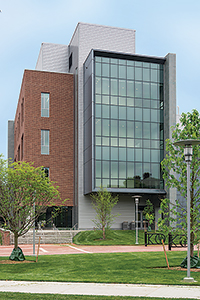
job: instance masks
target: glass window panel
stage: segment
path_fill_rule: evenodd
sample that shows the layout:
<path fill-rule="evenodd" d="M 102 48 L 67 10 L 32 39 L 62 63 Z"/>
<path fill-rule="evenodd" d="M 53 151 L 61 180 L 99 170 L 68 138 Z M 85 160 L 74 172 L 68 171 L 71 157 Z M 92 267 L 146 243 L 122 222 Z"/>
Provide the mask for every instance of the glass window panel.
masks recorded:
<path fill-rule="evenodd" d="M 134 106 L 134 98 L 127 98 L 127 106 Z"/>
<path fill-rule="evenodd" d="M 153 63 L 151 63 L 151 68 L 157 69 L 158 65 Z"/>
<path fill-rule="evenodd" d="M 102 79 L 102 94 L 109 94 L 109 79 L 103 78 Z"/>
<path fill-rule="evenodd" d="M 101 118 L 101 105 L 100 104 L 96 104 L 95 107 L 95 115 L 97 118 Z"/>
<path fill-rule="evenodd" d="M 118 188 L 118 180 L 111 180 L 111 187 L 114 188 Z"/>
<path fill-rule="evenodd" d="M 111 136 L 118 136 L 118 121 L 116 120 L 111 120 Z"/>
<path fill-rule="evenodd" d="M 150 149 L 143 149 L 143 161 L 146 162 L 150 162 Z"/>
<path fill-rule="evenodd" d="M 134 139 L 127 139 L 127 147 L 134 147 Z"/>
<path fill-rule="evenodd" d="M 105 104 L 109 104 L 109 96 L 102 96 L 102 103 Z"/>
<path fill-rule="evenodd" d="M 140 68 L 136 67 L 135 70 L 135 80 L 142 80 L 142 68 Z"/>
<path fill-rule="evenodd" d="M 151 122 L 159 122 L 159 119 L 158 110 L 151 109 Z"/>
<path fill-rule="evenodd" d="M 114 96 L 111 96 L 111 104 L 114 105 L 118 105 L 118 97 Z"/>
<path fill-rule="evenodd" d="M 151 148 L 154 148 L 159 149 L 160 145 L 160 141 L 158 140 L 153 140 L 152 138 L 151 143 Z"/>
<path fill-rule="evenodd" d="M 130 79 L 134 80 L 134 67 L 127 67 L 127 79 Z"/>
<path fill-rule="evenodd" d="M 110 159 L 109 150 L 111 148 L 107 147 L 102 147 L 102 159 L 105 160 L 109 160 Z"/>
<path fill-rule="evenodd" d="M 143 97 L 146 98 L 150 98 L 150 83 L 147 83 L 143 82 Z"/>
<path fill-rule="evenodd" d="M 156 100 L 152 100 L 151 103 L 151 108 L 159 108 L 159 106 L 160 102 Z"/>
<path fill-rule="evenodd" d="M 134 120 L 134 111 L 135 111 L 134 107 L 129 107 L 127 110 L 127 120 Z"/>
<path fill-rule="evenodd" d="M 111 178 L 117 178 L 118 180 L 118 162 L 111 162 Z"/>
<path fill-rule="evenodd" d="M 109 174 L 109 162 L 107 161 L 102 161 L 102 177 L 105 178 L 109 178 L 110 177 Z"/>
<path fill-rule="evenodd" d="M 146 108 L 150 108 L 151 107 L 151 103 L 150 99 L 143 99 L 143 107 Z"/>
<path fill-rule="evenodd" d="M 96 137 L 96 145 L 101 145 L 101 137 Z"/>
<path fill-rule="evenodd" d="M 95 59 L 96 62 L 101 62 L 101 57 L 96 56 Z"/>
<path fill-rule="evenodd" d="M 49 117 L 49 93 L 41 93 L 41 117 Z"/>
<path fill-rule="evenodd" d="M 139 61 L 136 61 L 135 64 L 135 66 L 142 67 L 143 66 L 143 62 Z"/>
<path fill-rule="evenodd" d="M 150 109 L 143 109 L 143 121 L 150 121 Z"/>
<path fill-rule="evenodd" d="M 109 112 L 110 114 L 109 110 L 110 112 L 110 106 L 106 105 L 102 105 L 102 118 L 109 118 L 110 116 Z"/>
<path fill-rule="evenodd" d="M 96 62 L 95 65 L 95 75 L 97 76 L 101 76 L 101 63 Z"/>
<path fill-rule="evenodd" d="M 95 95 L 95 102 L 97 103 L 101 103 L 101 95 Z"/>
<path fill-rule="evenodd" d="M 119 148 L 119 160 L 122 161 L 126 161 L 126 148 Z"/>
<path fill-rule="evenodd" d="M 135 62 L 131 60 L 127 60 L 127 65 L 130 66 L 134 66 L 135 64 Z"/>
<path fill-rule="evenodd" d="M 119 180 L 119 188 L 125 188 L 126 186 L 126 180 L 125 179 L 121 180 L 123 179 Z"/>
<path fill-rule="evenodd" d="M 102 184 L 101 183 L 101 179 L 96 179 L 96 187 L 100 187 Z"/>
<path fill-rule="evenodd" d="M 122 138 L 119 138 L 119 147 L 126 147 L 126 139 Z"/>
<path fill-rule="evenodd" d="M 119 107 L 119 119 L 126 119 L 126 107 Z"/>
<path fill-rule="evenodd" d="M 121 105 L 125 106 L 126 104 L 126 98 L 124 97 L 119 97 L 119 105 Z"/>
<path fill-rule="evenodd" d="M 145 162 L 144 164 L 143 162 L 143 173 L 149 173 L 151 177 L 151 172 L 150 163 L 149 162 Z M 143 177 L 144 179 L 144 176 Z"/>
<path fill-rule="evenodd" d="M 95 153 L 95 157 L 96 159 L 100 159 L 101 161 L 101 147 L 100 146 L 96 146 L 95 149 L 96 149 Z"/>
<path fill-rule="evenodd" d="M 152 149 L 151 152 L 151 162 L 160 162 L 160 150 L 156 150 Z"/>
<path fill-rule="evenodd" d="M 138 148 L 142 148 L 142 140 L 140 139 L 135 139 L 135 147 Z"/>
<path fill-rule="evenodd" d="M 146 148 L 150 148 L 150 140 L 143 140 L 143 147 Z"/>
<path fill-rule="evenodd" d="M 144 67 L 143 72 L 143 80 L 146 81 L 150 81 L 150 69 L 145 69 Z"/>
<path fill-rule="evenodd" d="M 122 65 L 126 65 L 126 60 L 122 59 L 119 59 L 119 64 Z"/>
<path fill-rule="evenodd" d="M 111 79 L 111 95 L 118 95 L 118 80 L 116 79 Z"/>
<path fill-rule="evenodd" d="M 151 169 L 152 177 L 158 179 L 160 179 L 160 164 L 151 164 Z"/>
<path fill-rule="evenodd" d="M 110 186 L 110 179 L 102 179 L 102 186 L 106 188 L 109 188 Z"/>
<path fill-rule="evenodd" d="M 160 85 L 159 88 L 159 92 L 160 100 L 163 100 L 164 98 L 164 94 L 163 85 Z"/>
<path fill-rule="evenodd" d="M 136 98 L 135 101 L 135 107 L 143 107 L 143 101 L 145 100 L 139 99 Z"/>
<path fill-rule="evenodd" d="M 135 120 L 142 121 L 142 109 L 140 108 L 135 108 Z"/>
<path fill-rule="evenodd" d="M 123 178 L 126 179 L 126 162 L 119 162 L 119 178 Z"/>
<path fill-rule="evenodd" d="M 151 98 L 154 99 L 158 99 L 158 85 L 154 83 L 151 83 Z"/>
<path fill-rule="evenodd" d="M 110 77 L 109 76 L 109 64 L 102 64 L 102 76 Z"/>
<path fill-rule="evenodd" d="M 137 97 L 141 98 L 142 96 L 142 83 L 140 82 L 135 82 L 135 97 Z"/>
<path fill-rule="evenodd" d="M 101 135 L 101 120 L 100 119 L 96 119 L 95 124 L 96 135 Z"/>
<path fill-rule="evenodd" d="M 129 162 L 128 164 L 127 162 L 127 177 L 129 178 L 133 178 L 134 176 L 134 163 Z"/>
<path fill-rule="evenodd" d="M 49 130 L 41 130 L 41 154 L 44 154 L 48 155 L 49 153 Z"/>
<path fill-rule="evenodd" d="M 119 121 L 119 137 L 126 137 L 126 121 Z"/>
<path fill-rule="evenodd" d="M 134 97 L 134 82 L 132 81 L 127 81 L 127 96 L 130 97 Z"/>
<path fill-rule="evenodd" d="M 107 63 L 109 63 L 110 59 L 107 57 L 102 57 L 102 62 Z"/>
<path fill-rule="evenodd" d="M 127 137 L 132 138 L 134 138 L 134 129 L 135 125 L 134 122 L 127 121 Z"/>
<path fill-rule="evenodd" d="M 126 96 L 126 81 L 124 80 L 119 80 L 119 95 L 122 96 Z"/>
<path fill-rule="evenodd" d="M 142 161 L 142 149 L 135 149 L 135 160 L 138 161 Z"/>
<path fill-rule="evenodd" d="M 118 138 L 111 138 L 111 146 L 118 146 Z"/>
<path fill-rule="evenodd" d="M 95 93 L 100 94 L 101 94 L 101 78 L 100 77 L 96 77 L 95 88 Z"/>
<path fill-rule="evenodd" d="M 110 61 L 112 64 L 118 64 L 118 59 L 114 58 L 111 58 Z"/>
<path fill-rule="evenodd" d="M 101 161 L 96 161 L 95 169 L 96 173 L 96 177 L 99 177 L 100 179 L 101 175 Z"/>
<path fill-rule="evenodd" d="M 148 123 L 144 122 L 143 125 L 143 138 L 150 139 L 150 130 L 151 126 L 150 128 L 150 123 Z"/>
<path fill-rule="evenodd" d="M 160 69 L 160 78 L 159 80 L 162 84 L 163 82 L 163 70 Z"/>
<path fill-rule="evenodd" d="M 111 65 L 111 77 L 113 77 L 117 78 L 118 76 L 118 65 Z"/>
<path fill-rule="evenodd" d="M 134 149 L 132 148 L 127 148 L 127 161 L 130 161 L 134 162 Z"/>
<path fill-rule="evenodd" d="M 119 68 L 119 78 L 125 78 L 126 80 L 126 66 L 124 66 L 120 65 Z"/>
<path fill-rule="evenodd" d="M 118 106 L 111 106 L 111 118 L 114 119 L 118 119 Z"/>
<path fill-rule="evenodd" d="M 109 146 L 109 138 L 105 137 L 102 137 L 102 145 L 107 146 Z"/>
<path fill-rule="evenodd" d="M 102 135 L 105 136 L 109 136 L 109 131 L 110 125 L 109 127 L 110 123 L 109 120 L 104 120 L 103 118 L 102 123 Z"/>
<path fill-rule="evenodd" d="M 116 147 L 111 147 L 111 160 L 118 160 L 118 148 Z"/>
<path fill-rule="evenodd" d="M 143 67 L 145 68 L 149 68 L 150 67 L 150 63 L 144 62 L 143 63 Z"/>
<path fill-rule="evenodd" d="M 140 122 L 135 122 L 135 137 L 138 138 L 142 138 L 142 123 Z"/>
<path fill-rule="evenodd" d="M 151 123 L 151 139 L 159 139 L 159 124 L 157 123 Z"/>
<path fill-rule="evenodd" d="M 156 82 L 158 81 L 158 73 L 157 75 L 158 71 L 155 69 L 151 69 L 151 81 Z"/>
<path fill-rule="evenodd" d="M 142 171 L 142 163 L 135 163 L 135 178 L 137 176 L 141 178 L 142 178 L 142 174 L 143 176 Z"/>

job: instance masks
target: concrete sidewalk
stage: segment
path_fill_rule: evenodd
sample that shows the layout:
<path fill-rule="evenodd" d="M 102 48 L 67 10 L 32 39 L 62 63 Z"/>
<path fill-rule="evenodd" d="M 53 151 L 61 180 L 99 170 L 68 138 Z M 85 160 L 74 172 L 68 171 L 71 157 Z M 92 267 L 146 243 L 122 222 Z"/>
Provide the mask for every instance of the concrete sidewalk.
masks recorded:
<path fill-rule="evenodd" d="M 81 283 L 59 282 L 40 282 L 18 281 L 0 281 L 0 291 L 9 292 L 37 293 L 53 294 L 84 295 L 121 296 L 161 297 L 170 298 L 179 298 L 188 299 L 186 298 L 200 299 L 200 287 L 192 286 L 178 286 L 156 285 L 130 284 L 111 284 L 89 283 Z"/>

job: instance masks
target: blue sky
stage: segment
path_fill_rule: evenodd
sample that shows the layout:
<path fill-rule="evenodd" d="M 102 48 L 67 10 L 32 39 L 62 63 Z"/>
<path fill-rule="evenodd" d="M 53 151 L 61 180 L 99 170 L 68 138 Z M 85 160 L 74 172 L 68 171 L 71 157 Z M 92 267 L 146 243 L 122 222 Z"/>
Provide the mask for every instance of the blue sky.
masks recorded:
<path fill-rule="evenodd" d="M 200 111 L 200 104 L 198 90 L 199 82 L 200 60 L 199 56 L 200 52 L 200 0 L 194 0 L 187 1 L 175 0 L 98 0 L 100 1 L 89 0 L 0 0 L 0 35 L 0 150 L 7 159 L 7 121 L 14 118 L 24 69 L 34 69 L 42 42 L 48 42 L 62 44 L 68 44 L 75 28 L 78 22 L 83 22 L 134 29 L 136 30 L 136 53 L 163 57 L 168 53 L 176 53 L 177 57 L 177 104 L 180 108 L 180 112 L 188 112 L 195 108 Z"/>

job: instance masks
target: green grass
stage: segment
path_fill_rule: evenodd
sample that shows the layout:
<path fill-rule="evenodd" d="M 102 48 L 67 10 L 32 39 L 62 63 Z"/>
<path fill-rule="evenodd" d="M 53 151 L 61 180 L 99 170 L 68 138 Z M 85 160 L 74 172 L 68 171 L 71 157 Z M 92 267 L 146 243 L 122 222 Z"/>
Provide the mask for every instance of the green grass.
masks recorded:
<path fill-rule="evenodd" d="M 128 300 L 166 300 L 166 298 L 142 297 L 133 297 L 123 296 L 125 297 L 119 296 L 94 296 L 70 295 L 66 295 L 48 294 L 44 294 L 16 293 L 0 292 L 0 299 L 3 300 L 8 300 L 13 299 L 18 300 L 36 300 L 34 299 L 41 300 L 47 300 L 45 299 L 54 300 L 99 300 L 97 299 L 104 300 L 121 300 L 119 299 Z M 183 300 L 183 298 L 176 298 L 176 300 Z M 169 300 L 174 300 L 174 298 L 167 298 Z M 193 300 L 188 298 L 187 300 Z"/>
<path fill-rule="evenodd" d="M 38 263 L 3 264 L 0 264 L 0 280 L 20 280 L 41 281 L 82 282 L 116 283 L 155 284 L 185 284 L 182 280 L 186 275 L 187 271 L 169 270 L 166 267 L 165 257 L 163 252 L 135 252 L 133 253 L 117 253 L 95 254 L 51 255 L 53 256 L 40 256 Z M 182 261 L 186 256 L 186 252 L 181 252 L 175 251 L 167 253 L 170 266 L 179 266 Z M 191 284 L 196 285 L 200 285 L 200 272 L 191 272 L 191 276 L 198 282 Z M 32 256 L 26 259 L 33 260 Z M 0 259 L 5 259 L 3 256 Z"/>
<path fill-rule="evenodd" d="M 78 245 L 135 245 L 135 230 L 107 230 L 106 233 L 106 240 L 102 240 L 102 231 L 98 230 L 93 230 L 89 231 L 84 231 L 80 232 L 74 237 L 73 242 Z M 144 233 L 143 229 L 138 231 L 139 235 L 138 242 L 144 245 Z"/>

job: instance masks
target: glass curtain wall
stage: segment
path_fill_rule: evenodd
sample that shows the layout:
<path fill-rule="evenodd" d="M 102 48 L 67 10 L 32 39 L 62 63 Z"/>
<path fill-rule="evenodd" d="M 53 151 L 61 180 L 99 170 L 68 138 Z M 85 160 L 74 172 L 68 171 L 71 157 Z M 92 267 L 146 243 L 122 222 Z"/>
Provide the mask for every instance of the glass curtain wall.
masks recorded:
<path fill-rule="evenodd" d="M 94 108 L 95 124 L 94 150 L 95 156 L 95 189 L 101 186 L 111 188 L 132 188 L 163 189 L 163 181 L 161 175 L 160 163 L 163 158 L 164 149 L 163 134 L 163 65 L 158 63 L 154 63 L 122 59 L 106 57 L 95 56 L 95 67 L 94 94 L 95 110 Z"/>

